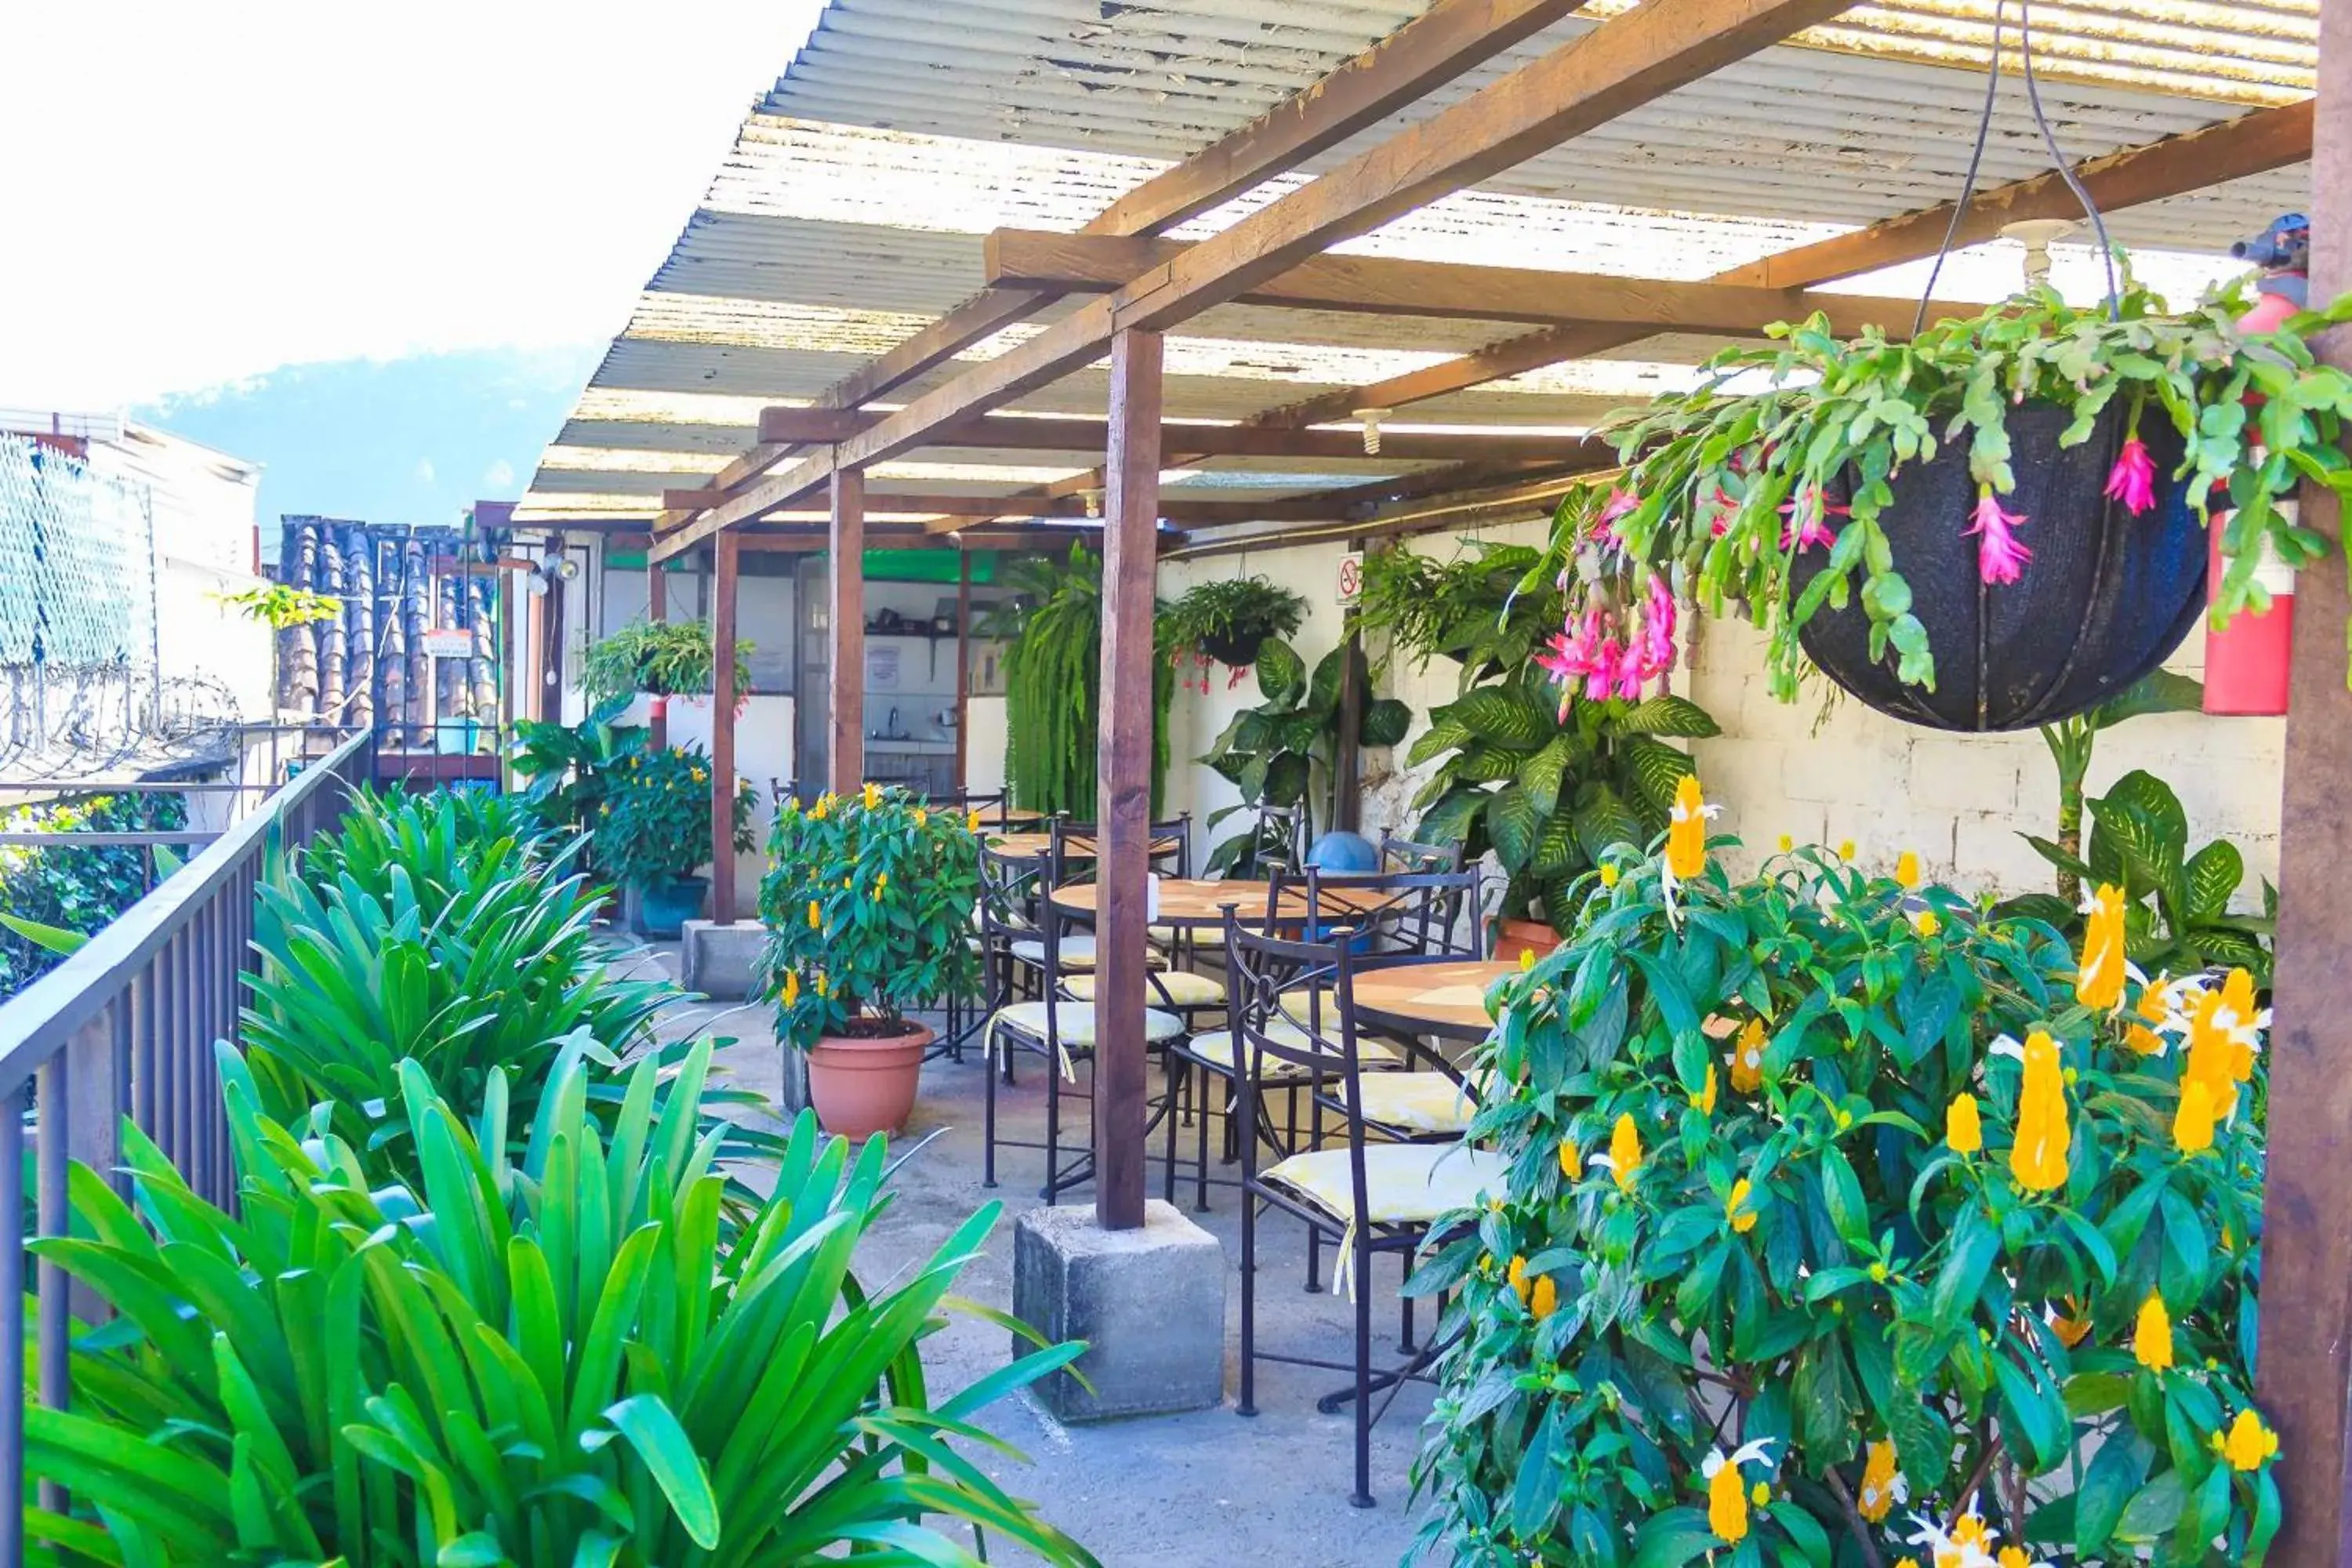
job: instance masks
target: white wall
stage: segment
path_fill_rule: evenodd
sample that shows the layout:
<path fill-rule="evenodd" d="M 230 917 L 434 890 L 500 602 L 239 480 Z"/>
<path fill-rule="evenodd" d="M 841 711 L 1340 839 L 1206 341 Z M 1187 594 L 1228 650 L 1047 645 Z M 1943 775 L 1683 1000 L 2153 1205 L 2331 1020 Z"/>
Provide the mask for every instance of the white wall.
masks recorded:
<path fill-rule="evenodd" d="M 2054 834 L 2055 774 L 2039 734 L 1954 736 L 1897 723 L 1818 683 L 1820 693 L 1794 705 L 1774 702 L 1767 689 L 1761 637 L 1738 621 L 1703 620 L 1669 686 L 1710 710 L 1725 734 L 1694 745 L 1708 799 L 1724 806 L 1719 828 L 1740 835 L 1755 851 L 1769 851 L 1780 834 L 1830 845 L 1851 837 L 1864 861 L 1889 868 L 1902 849 L 1916 849 L 1932 876 L 1965 889 L 2006 894 L 2048 889 L 2052 873 L 2017 833 Z M 2137 718 L 2100 736 L 2088 786 L 2094 797 L 2130 768 L 2148 768 L 2179 791 L 2190 823 L 2191 847 L 2225 836 L 2243 852 L 2249 871 L 2242 903 L 2259 901 L 2259 878 L 2276 879 L 2284 721 L 2187 715 Z M 1331 600 L 1339 544 L 1318 544 L 1167 563 L 1160 574 L 1160 594 L 1170 600 L 1198 581 L 1259 574 L 1307 595 L 1310 615 L 1296 643 L 1309 664 L 1338 643 L 1341 614 Z M 1454 698 L 1459 666 L 1439 658 L 1420 673 L 1399 662 L 1376 685 L 1377 695 L 1400 697 L 1413 709 L 1413 730 L 1394 753 L 1367 752 L 1362 830 L 1371 837 L 1411 826 L 1410 800 L 1434 764 L 1409 775 L 1390 771 L 1427 727 L 1429 710 Z M 1190 760 L 1204 752 L 1234 712 L 1259 700 L 1254 680 L 1229 691 L 1219 666 L 1207 696 L 1180 689 L 1171 714 L 1171 809 L 1205 813 L 1238 798 L 1232 785 Z M 1532 544 L 1543 542 L 1549 525 L 1535 520 L 1461 536 Z M 1454 534 L 1434 534 L 1408 542 L 1413 552 L 1446 560 L 1464 548 Z M 2168 666 L 2186 674 L 2201 673 L 2201 626 Z"/>

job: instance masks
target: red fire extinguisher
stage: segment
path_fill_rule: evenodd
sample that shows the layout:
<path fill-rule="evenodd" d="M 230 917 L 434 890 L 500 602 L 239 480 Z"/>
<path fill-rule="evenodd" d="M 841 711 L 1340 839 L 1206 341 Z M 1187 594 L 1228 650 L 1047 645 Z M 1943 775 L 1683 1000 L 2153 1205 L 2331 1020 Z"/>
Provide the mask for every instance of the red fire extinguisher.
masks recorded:
<path fill-rule="evenodd" d="M 2255 569 L 2256 581 L 2271 595 L 2271 607 L 2262 614 L 2242 611 L 2223 628 L 2206 627 L 2203 712 L 2218 716 L 2278 716 L 2287 712 L 2294 605 L 2294 571 L 2271 554 L 2266 544 Z M 2305 306 L 2310 220 L 2301 213 L 2279 216 L 2261 236 L 2232 245 L 2232 256 L 2264 268 L 2258 302 L 2237 324 L 2246 331 L 2271 331 Z M 2209 600 L 2220 593 L 2225 564 L 2220 547 L 2222 520 L 2216 518 L 2210 542 Z M 2281 503 L 2291 518 L 2294 501 Z"/>

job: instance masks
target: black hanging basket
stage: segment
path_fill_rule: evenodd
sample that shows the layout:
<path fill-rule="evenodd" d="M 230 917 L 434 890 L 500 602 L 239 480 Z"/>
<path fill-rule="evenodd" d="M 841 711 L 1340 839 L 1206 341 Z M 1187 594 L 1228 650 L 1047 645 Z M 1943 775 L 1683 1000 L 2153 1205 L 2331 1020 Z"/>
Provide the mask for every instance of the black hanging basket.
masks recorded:
<path fill-rule="evenodd" d="M 1892 482 L 1894 500 L 1879 517 L 1935 658 L 1936 690 L 1900 682 L 1893 650 L 1875 661 L 1870 655 L 1868 617 L 1858 602 L 1819 610 L 1799 632 L 1804 651 L 1838 686 L 1873 709 L 1906 722 L 1953 731 L 2015 731 L 2057 721 L 2098 705 L 2153 672 L 2180 644 L 2205 608 L 2206 531 L 2189 506 L 2188 484 L 2170 477 L 2183 458 L 2183 437 L 2160 410 L 2150 409 L 2140 427 L 2158 473 L 2155 508 L 2137 517 L 2102 492 L 2126 436 L 2126 410 L 2118 398 L 2084 444 L 2062 449 L 2056 442 L 2073 416 L 2056 405 L 2034 402 L 2008 411 L 2016 487 L 2002 504 L 2027 518 L 2018 536 L 2033 552 L 2018 583 L 1986 585 L 1979 579 L 1977 538 L 1967 533 L 1978 497 L 1963 443 L 1947 443 L 1931 461 L 1908 465 Z M 1799 556 L 1791 592 L 1798 595 L 1827 559 L 1818 548 Z"/>
<path fill-rule="evenodd" d="M 1200 649 L 1214 660 L 1234 668 L 1247 667 L 1255 663 L 1260 647 L 1267 634 L 1258 631 L 1207 636 L 1202 639 Z"/>

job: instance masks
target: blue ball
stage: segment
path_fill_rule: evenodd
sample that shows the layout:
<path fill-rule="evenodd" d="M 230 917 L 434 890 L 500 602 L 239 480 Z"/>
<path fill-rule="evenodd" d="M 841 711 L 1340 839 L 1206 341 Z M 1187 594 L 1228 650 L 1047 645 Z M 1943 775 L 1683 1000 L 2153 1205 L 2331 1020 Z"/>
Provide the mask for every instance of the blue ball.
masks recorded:
<path fill-rule="evenodd" d="M 1323 870 L 1342 873 L 1369 873 L 1378 870 L 1379 850 L 1369 839 L 1359 834 L 1346 831 L 1332 831 L 1317 839 L 1307 856 L 1307 864 Z"/>

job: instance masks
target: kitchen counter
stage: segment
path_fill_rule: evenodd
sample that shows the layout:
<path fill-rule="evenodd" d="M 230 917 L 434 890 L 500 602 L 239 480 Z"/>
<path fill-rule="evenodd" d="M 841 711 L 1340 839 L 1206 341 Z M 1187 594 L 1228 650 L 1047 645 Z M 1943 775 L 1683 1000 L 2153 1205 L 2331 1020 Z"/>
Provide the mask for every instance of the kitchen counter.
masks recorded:
<path fill-rule="evenodd" d="M 866 742 L 866 752 L 929 755 L 952 755 L 956 749 L 956 742 L 951 739 L 936 740 L 908 738 L 869 738 Z"/>

